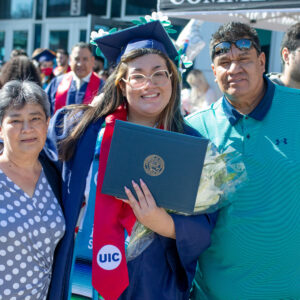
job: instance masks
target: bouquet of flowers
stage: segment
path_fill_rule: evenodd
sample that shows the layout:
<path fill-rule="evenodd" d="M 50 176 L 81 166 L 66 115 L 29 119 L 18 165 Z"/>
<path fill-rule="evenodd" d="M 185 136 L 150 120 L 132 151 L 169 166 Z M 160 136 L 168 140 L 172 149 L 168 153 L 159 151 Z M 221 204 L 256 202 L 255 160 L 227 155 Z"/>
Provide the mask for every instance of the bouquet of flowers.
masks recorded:
<path fill-rule="evenodd" d="M 240 154 L 230 147 L 220 154 L 212 143 L 209 143 L 206 154 L 197 195 L 194 214 L 197 214 L 207 212 L 213 212 L 228 204 L 226 200 L 228 194 L 233 193 L 246 181 L 247 177 L 244 164 L 240 158 Z"/>
<path fill-rule="evenodd" d="M 228 195 L 235 192 L 242 184 L 246 182 L 247 176 L 244 164 L 240 158 L 240 154 L 233 148 L 229 147 L 223 152 L 219 153 L 216 147 L 210 142 L 208 146 L 203 167 L 194 210 L 193 215 L 216 212 L 219 209 L 229 204 L 227 201 Z M 131 235 L 129 244 L 128 244 L 126 256 L 127 260 L 132 260 L 145 250 L 150 245 L 154 238 L 154 233 L 137 221 Z M 184 214 L 181 212 L 170 210 L 167 212 L 178 214 Z"/>

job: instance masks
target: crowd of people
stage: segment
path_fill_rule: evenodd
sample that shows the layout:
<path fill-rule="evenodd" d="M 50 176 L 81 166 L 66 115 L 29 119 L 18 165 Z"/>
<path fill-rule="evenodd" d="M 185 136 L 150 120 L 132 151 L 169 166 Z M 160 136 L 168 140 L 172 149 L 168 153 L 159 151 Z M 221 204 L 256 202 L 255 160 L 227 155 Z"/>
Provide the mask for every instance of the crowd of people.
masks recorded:
<path fill-rule="evenodd" d="M 12 51 L 10 58 L 2 67 L 0 77 L 0 86 L 13 79 L 34 81 L 44 89 L 49 96 L 51 117 L 57 109 L 70 104 L 80 104 L 82 103 L 89 104 L 93 99 L 102 89 L 106 80 L 109 75 L 109 70 L 104 68 L 104 58 L 94 55 L 90 44 L 81 42 L 73 46 L 70 57 L 66 49 L 59 49 L 55 52 L 48 49 L 40 48 L 35 49 L 30 59 L 25 51 L 18 49 Z"/>
<path fill-rule="evenodd" d="M 191 87 L 187 102 L 182 107 L 181 76 L 178 66 L 178 51 L 160 21 L 152 21 L 101 36 L 96 36 L 93 41 L 101 51 L 107 63 L 114 66 L 111 72 L 104 71 L 104 59 L 95 58 L 90 44 L 81 42 L 73 46 L 69 57 L 67 50 L 60 49 L 55 53 L 48 49 L 36 49 L 30 59 L 22 50 L 14 50 L 9 61 L 1 69 L 0 86 L 0 299 L 33 299 L 63 300 L 82 299 L 160 300 L 300 299 L 300 248 L 300 153 L 300 119 L 297 112 L 300 107 L 300 24 L 292 25 L 283 38 L 281 50 L 283 74 L 265 74 L 265 55 L 262 51 L 257 31 L 249 25 L 239 22 L 232 22 L 221 25 L 211 38 L 209 50 L 215 79 L 223 95 L 218 101 L 201 71 L 195 69 L 189 72 L 187 80 Z M 234 189 L 227 189 L 216 203 L 200 213 L 187 214 L 158 207 L 144 178 L 123 188 L 128 199 L 119 199 L 101 192 L 109 152 L 116 120 L 208 139 L 214 154 L 206 164 L 211 165 L 213 160 L 224 160 L 225 168 L 233 174 L 243 169 L 246 174 Z M 104 250 L 106 263 L 104 267 L 101 255 Z"/>

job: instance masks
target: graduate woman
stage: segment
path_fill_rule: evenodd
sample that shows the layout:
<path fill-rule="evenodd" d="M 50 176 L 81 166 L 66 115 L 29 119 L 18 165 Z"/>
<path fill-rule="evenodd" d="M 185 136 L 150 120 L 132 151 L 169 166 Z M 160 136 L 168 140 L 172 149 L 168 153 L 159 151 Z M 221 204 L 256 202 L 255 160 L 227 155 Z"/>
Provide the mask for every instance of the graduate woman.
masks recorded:
<path fill-rule="evenodd" d="M 111 196 L 101 194 L 101 190 L 115 119 L 117 119 L 147 126 L 196 135 L 195 131 L 186 125 L 180 113 L 180 83 L 177 69 L 174 63 L 177 52 L 168 35 L 158 20 L 149 23 L 136 26 L 94 39 L 98 46 L 109 61 L 116 63 L 115 70 L 107 81 L 101 100 L 94 106 L 77 106 L 67 107 L 55 114 L 50 127 L 50 140 L 51 146 L 63 160 L 63 173 L 67 231 L 56 257 L 58 267 L 54 271 L 50 299 L 102 299 L 109 300 L 120 299 L 135 300 L 139 299 L 148 300 L 158 299 L 163 300 L 188 299 L 190 286 L 194 276 L 197 256 L 210 245 L 210 234 L 215 222 L 215 215 L 184 216 L 179 214 L 170 214 L 164 209 L 157 206 L 145 182 L 132 182 L 132 186 L 124 187 L 129 201 L 122 201 Z M 133 189 L 138 194 L 138 200 L 133 195 Z"/>

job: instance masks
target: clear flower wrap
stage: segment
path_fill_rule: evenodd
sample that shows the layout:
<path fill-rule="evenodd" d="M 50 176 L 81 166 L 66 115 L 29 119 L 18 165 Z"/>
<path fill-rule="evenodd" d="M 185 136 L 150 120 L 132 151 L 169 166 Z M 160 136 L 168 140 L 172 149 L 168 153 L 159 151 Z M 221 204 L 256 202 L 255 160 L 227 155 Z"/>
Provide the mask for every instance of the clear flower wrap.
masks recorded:
<path fill-rule="evenodd" d="M 193 215 L 215 212 L 222 207 L 228 205 L 227 199 L 229 194 L 234 193 L 246 181 L 247 177 L 244 163 L 242 161 L 239 153 L 234 149 L 230 147 L 221 153 L 218 152 L 216 147 L 211 143 L 209 143 L 206 154 L 195 204 Z M 151 243 L 154 239 L 154 233 L 137 221 L 132 232 L 127 250 L 126 257 L 128 261 L 132 260 L 144 251 Z M 180 212 L 168 210 L 168 212 L 179 214 L 184 214 Z"/>
<path fill-rule="evenodd" d="M 206 154 L 198 191 L 195 205 L 194 214 L 204 213 L 210 213 L 215 211 L 228 204 L 226 200 L 228 194 L 235 193 L 236 189 L 240 187 L 245 182 L 247 177 L 244 163 L 241 159 L 241 154 L 237 153 L 235 149 L 229 147 L 221 153 L 218 152 L 216 147 L 211 143 L 209 143 Z"/>

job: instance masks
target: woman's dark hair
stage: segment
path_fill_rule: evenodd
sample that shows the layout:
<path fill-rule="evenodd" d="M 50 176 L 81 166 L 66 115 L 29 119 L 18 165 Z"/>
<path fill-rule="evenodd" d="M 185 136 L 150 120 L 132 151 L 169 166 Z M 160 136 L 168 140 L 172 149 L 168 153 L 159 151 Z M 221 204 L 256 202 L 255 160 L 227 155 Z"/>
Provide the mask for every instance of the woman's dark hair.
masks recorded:
<path fill-rule="evenodd" d="M 23 108 L 27 104 L 37 104 L 41 106 L 45 113 L 47 119 L 50 117 L 50 104 L 47 95 L 43 89 L 33 81 L 25 81 L 13 80 L 8 82 L 1 88 L 0 93 L 0 125 L 7 110 L 11 108 L 19 109 Z"/>
<path fill-rule="evenodd" d="M 42 86 L 41 81 L 40 75 L 38 70 L 32 61 L 27 57 L 22 55 L 23 56 L 17 56 L 11 59 L 3 66 L 1 70 L 0 83 L 0 88 L 6 83 L 12 80 L 23 80 L 32 81 L 36 83 L 40 86 Z"/>
<path fill-rule="evenodd" d="M 66 139 L 61 142 L 60 147 L 60 155 L 63 160 L 67 160 L 72 157 L 77 141 L 91 123 L 114 112 L 119 106 L 127 102 L 121 91 L 120 84 L 121 79 L 126 77 L 129 62 L 139 57 L 149 54 L 156 54 L 160 56 L 165 60 L 169 73 L 171 73 L 172 93 L 169 103 L 162 112 L 158 122 L 158 126 L 162 126 L 167 130 L 179 132 L 183 132 L 183 119 L 180 108 L 180 83 L 178 71 L 175 65 L 169 57 L 163 53 L 155 49 L 141 48 L 132 51 L 127 54 L 122 56 L 121 60 L 107 80 L 104 89 L 103 93 L 97 96 L 101 98 L 94 107 L 82 105 L 69 107 L 73 110 L 71 117 L 77 114 L 78 110 L 84 110 L 83 116 L 79 123 L 74 128 Z"/>

